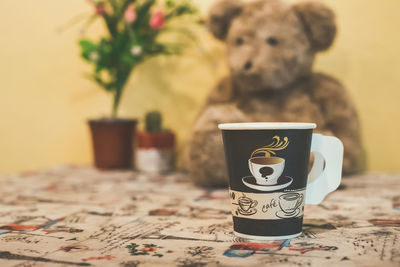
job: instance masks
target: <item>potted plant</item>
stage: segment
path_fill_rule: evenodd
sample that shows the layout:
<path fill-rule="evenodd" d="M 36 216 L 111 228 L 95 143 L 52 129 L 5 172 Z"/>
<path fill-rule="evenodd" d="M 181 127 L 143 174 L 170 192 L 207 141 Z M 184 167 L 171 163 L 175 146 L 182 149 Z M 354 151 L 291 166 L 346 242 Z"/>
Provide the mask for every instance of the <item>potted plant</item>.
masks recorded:
<path fill-rule="evenodd" d="M 81 55 L 84 60 L 93 65 L 93 70 L 89 77 L 112 96 L 111 117 L 89 120 L 93 144 L 95 165 L 100 168 L 130 168 L 133 161 L 133 140 L 137 121 L 133 119 L 123 119 L 118 117 L 118 109 L 125 86 L 134 68 L 147 59 L 159 55 L 170 55 L 180 53 L 183 44 L 162 42 L 158 37 L 164 32 L 173 30 L 167 23 L 173 19 L 188 14 L 195 14 L 196 10 L 189 1 L 180 1 L 166 0 L 162 1 L 152 0 L 89 0 L 96 10 L 87 23 L 99 18 L 103 20 L 107 30 L 107 34 L 96 41 L 85 39 L 80 39 Z"/>
<path fill-rule="evenodd" d="M 145 117 L 145 131 L 138 131 L 137 135 L 138 139 L 137 160 L 136 166 L 139 171 L 156 174 L 168 172 L 174 169 L 174 161 L 175 136 L 173 132 L 162 128 L 162 117 L 159 111 L 153 111 L 147 113 Z"/>

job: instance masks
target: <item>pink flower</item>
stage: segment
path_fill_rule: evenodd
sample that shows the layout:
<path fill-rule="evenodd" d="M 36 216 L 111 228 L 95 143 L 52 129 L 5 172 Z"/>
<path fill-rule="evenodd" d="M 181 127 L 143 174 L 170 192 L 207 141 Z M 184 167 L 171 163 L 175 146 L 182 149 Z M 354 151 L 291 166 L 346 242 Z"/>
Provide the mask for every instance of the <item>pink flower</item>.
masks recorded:
<path fill-rule="evenodd" d="M 103 1 L 95 0 L 89 0 L 87 1 L 94 5 L 95 11 L 96 14 L 98 15 L 102 15 L 106 14 L 105 6 Z"/>
<path fill-rule="evenodd" d="M 155 29 L 161 29 L 164 25 L 164 16 L 163 12 L 159 11 L 153 12 L 150 20 L 150 26 Z"/>
<path fill-rule="evenodd" d="M 125 11 L 124 15 L 125 21 L 130 22 L 128 23 L 133 23 L 136 19 L 137 18 L 134 5 L 132 4 L 128 6 Z"/>
<path fill-rule="evenodd" d="M 95 7 L 95 11 L 97 15 L 102 15 L 106 13 L 106 11 L 103 3 L 98 3 L 100 4 L 96 4 Z"/>

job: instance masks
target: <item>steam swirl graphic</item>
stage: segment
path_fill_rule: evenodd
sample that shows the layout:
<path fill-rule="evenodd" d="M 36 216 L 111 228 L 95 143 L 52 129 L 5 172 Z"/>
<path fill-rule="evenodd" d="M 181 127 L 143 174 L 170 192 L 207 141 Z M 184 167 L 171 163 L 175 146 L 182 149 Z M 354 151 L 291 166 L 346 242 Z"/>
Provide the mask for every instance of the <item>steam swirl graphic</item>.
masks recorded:
<path fill-rule="evenodd" d="M 250 158 L 251 158 L 255 155 L 260 153 L 264 153 L 265 157 L 269 157 L 276 154 L 275 151 L 283 150 L 284 149 L 288 146 L 289 142 L 287 137 L 284 137 L 282 141 L 279 136 L 275 136 L 271 139 L 273 139 L 272 143 L 268 145 L 261 148 L 257 149 L 253 151 Z"/>

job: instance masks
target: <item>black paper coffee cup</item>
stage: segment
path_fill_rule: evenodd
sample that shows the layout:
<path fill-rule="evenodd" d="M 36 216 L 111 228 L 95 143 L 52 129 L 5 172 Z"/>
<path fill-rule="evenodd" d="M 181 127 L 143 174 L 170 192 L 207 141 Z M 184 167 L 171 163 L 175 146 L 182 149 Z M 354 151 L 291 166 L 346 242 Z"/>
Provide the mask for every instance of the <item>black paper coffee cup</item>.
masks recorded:
<path fill-rule="evenodd" d="M 317 126 L 312 123 L 230 123 L 218 125 L 222 132 L 229 179 L 229 190 L 233 219 L 234 231 L 237 236 L 252 239 L 268 240 L 273 239 L 287 239 L 301 235 L 308 176 L 308 167 L 313 136 L 313 129 Z M 329 179 L 323 169 L 324 160 L 317 156 L 316 165 L 315 177 L 321 177 L 320 182 Z M 334 154 L 340 162 L 340 173 L 343 147 L 340 151 L 325 151 L 318 154 Z M 315 140 L 324 140 L 327 145 L 331 139 L 321 135 L 314 135 Z M 337 170 L 332 170 L 331 179 L 340 182 Z M 334 190 L 327 187 L 321 190 L 326 194 Z M 315 197 L 309 199 L 311 203 L 319 198 L 318 193 L 315 193 Z M 337 140 L 341 146 L 341 143 L 337 138 L 331 137 Z"/>

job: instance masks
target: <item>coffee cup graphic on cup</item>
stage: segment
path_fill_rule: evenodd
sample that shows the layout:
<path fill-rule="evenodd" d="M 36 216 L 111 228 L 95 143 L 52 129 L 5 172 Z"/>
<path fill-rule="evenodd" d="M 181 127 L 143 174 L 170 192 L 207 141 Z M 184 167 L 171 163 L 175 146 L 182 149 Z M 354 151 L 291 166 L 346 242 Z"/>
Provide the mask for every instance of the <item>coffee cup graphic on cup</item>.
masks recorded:
<path fill-rule="evenodd" d="M 255 179 L 256 184 L 264 186 L 272 186 L 278 184 L 278 178 L 282 175 L 285 165 L 285 159 L 277 156 L 271 156 L 276 155 L 276 151 L 285 150 L 289 144 L 289 140 L 286 136 L 282 139 L 278 136 L 274 136 L 272 142 L 268 145 L 255 149 L 252 153 L 248 162 L 249 168 L 251 173 Z"/>
<path fill-rule="evenodd" d="M 258 202 L 257 201 L 245 196 L 238 198 L 238 204 L 240 208 L 241 213 L 252 213 L 253 211 L 252 209 L 257 206 Z"/>
<path fill-rule="evenodd" d="M 279 177 L 281 176 L 285 166 L 285 159 L 278 157 L 251 157 L 248 162 L 250 171 L 255 179 L 257 184 L 262 185 L 276 185 Z"/>
<path fill-rule="evenodd" d="M 303 194 L 295 193 L 287 193 L 280 196 L 279 197 L 279 205 L 282 211 L 287 215 L 291 215 L 296 213 L 296 211 L 302 203 L 303 199 Z"/>

